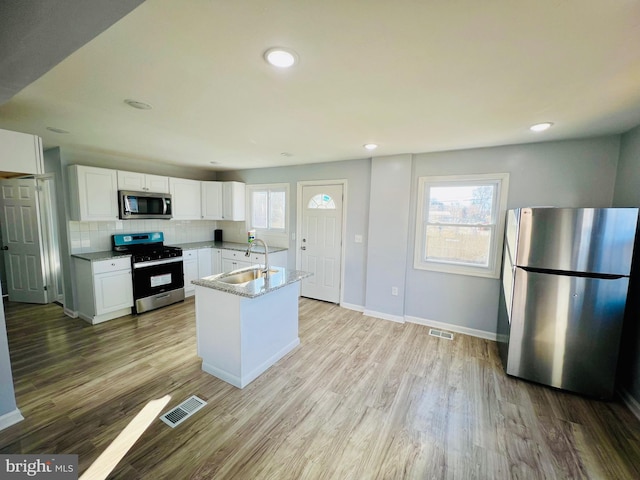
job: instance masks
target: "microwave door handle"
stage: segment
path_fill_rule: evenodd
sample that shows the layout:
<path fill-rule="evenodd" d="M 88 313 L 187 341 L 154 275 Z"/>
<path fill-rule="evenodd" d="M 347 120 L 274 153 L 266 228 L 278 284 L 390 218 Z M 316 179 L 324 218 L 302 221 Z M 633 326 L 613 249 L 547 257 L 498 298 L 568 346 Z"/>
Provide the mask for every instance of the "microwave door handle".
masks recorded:
<path fill-rule="evenodd" d="M 166 215 L 167 213 L 167 199 L 165 198 L 163 198 L 163 215 Z"/>
<path fill-rule="evenodd" d="M 129 201 L 129 197 L 126 195 L 124 195 L 124 213 L 125 215 L 129 215 L 131 212 L 130 204 Z"/>

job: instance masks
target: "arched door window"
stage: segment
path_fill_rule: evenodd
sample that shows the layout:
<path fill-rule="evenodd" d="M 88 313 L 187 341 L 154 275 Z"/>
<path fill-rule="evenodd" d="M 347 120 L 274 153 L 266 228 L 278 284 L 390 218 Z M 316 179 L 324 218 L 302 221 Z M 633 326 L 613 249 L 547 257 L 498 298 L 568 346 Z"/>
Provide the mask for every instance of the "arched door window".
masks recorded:
<path fill-rule="evenodd" d="M 337 209 L 334 201 L 329 194 L 320 193 L 314 196 L 310 199 L 308 203 L 307 208 L 312 209 Z"/>

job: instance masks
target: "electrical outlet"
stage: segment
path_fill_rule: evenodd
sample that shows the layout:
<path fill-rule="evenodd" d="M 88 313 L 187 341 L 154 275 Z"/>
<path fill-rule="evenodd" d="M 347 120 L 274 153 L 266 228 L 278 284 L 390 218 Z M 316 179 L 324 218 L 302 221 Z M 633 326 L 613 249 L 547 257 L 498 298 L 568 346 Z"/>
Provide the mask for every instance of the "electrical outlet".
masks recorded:
<path fill-rule="evenodd" d="M 397 296 L 398 294 L 398 287 L 394 287 L 396 286 L 392 287 L 391 292 L 391 293 L 393 296 Z"/>

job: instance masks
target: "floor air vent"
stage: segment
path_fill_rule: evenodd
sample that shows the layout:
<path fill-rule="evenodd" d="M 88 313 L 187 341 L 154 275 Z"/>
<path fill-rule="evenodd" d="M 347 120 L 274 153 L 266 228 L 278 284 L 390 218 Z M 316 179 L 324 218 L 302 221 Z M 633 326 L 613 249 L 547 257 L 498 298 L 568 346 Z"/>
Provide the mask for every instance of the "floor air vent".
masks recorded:
<path fill-rule="evenodd" d="M 200 409 L 206 405 L 206 402 L 194 395 L 189 398 L 172 410 L 161 416 L 160 419 L 169 426 L 173 428 L 181 423 Z"/>
<path fill-rule="evenodd" d="M 439 330 L 433 328 L 429 330 L 429 335 L 449 340 L 453 340 L 453 335 L 452 333 Z"/>

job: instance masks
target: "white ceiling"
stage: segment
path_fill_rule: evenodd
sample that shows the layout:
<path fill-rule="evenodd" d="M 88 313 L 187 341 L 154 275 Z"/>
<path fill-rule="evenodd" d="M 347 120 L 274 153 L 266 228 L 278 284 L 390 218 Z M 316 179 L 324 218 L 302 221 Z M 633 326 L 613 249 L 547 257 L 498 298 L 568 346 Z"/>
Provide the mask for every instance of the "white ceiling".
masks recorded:
<path fill-rule="evenodd" d="M 101 155 L 129 158 L 133 170 L 136 160 L 218 170 L 310 163 L 370 157 L 361 145 L 371 142 L 380 144 L 374 155 L 424 152 L 616 134 L 640 124 L 640 3 L 636 0 L 541 0 L 530 2 L 507 0 L 338 0 L 308 1 L 148 0 L 0 106 L 0 127 L 40 135 L 46 147 L 61 146 L 68 158 L 76 161 Z M 274 69 L 262 59 L 263 51 L 272 46 L 286 46 L 298 52 L 300 63 L 288 71 Z M 151 111 L 134 110 L 122 101 L 130 97 L 154 105 Z M 556 123 L 548 132 L 533 134 L 527 127 L 542 120 Z M 69 134 L 52 134 L 46 126 L 69 130 Z"/>

